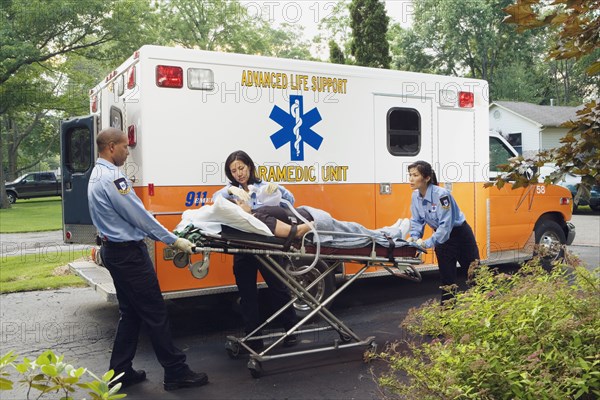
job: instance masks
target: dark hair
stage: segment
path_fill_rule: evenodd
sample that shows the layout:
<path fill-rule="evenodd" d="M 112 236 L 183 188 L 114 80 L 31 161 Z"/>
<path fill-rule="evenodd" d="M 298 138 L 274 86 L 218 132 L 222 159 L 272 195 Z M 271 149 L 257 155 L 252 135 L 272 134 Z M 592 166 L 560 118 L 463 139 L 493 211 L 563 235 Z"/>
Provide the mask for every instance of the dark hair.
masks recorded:
<path fill-rule="evenodd" d="M 231 153 L 227 158 L 225 162 L 225 172 L 227 177 L 232 185 L 239 186 L 239 183 L 233 176 L 230 169 L 230 165 L 235 161 L 238 160 L 248 166 L 250 170 L 250 174 L 248 184 L 253 184 L 262 182 L 257 178 L 255 164 L 247 153 L 241 150 L 239 150 Z"/>
<path fill-rule="evenodd" d="M 420 160 L 409 165 L 407 169 L 410 171 L 411 169 L 415 169 L 425 178 L 431 177 L 431 179 L 429 183 L 437 186 L 438 184 L 437 178 L 435 173 L 430 163 Z"/>

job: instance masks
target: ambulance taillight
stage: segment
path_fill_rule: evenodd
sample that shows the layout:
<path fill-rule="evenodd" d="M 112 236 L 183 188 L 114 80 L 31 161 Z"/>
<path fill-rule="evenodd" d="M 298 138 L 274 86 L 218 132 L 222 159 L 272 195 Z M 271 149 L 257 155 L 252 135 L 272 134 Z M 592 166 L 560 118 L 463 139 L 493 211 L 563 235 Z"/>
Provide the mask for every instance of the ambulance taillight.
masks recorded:
<path fill-rule="evenodd" d="M 183 88 L 183 69 L 180 67 L 174 66 L 158 65 L 156 68 L 156 85 L 160 87 L 175 88 Z"/>
<path fill-rule="evenodd" d="M 472 92 L 465 92 L 461 91 L 460 93 L 459 91 L 459 107 L 462 108 L 473 108 L 474 106 L 474 93 Z"/>
<path fill-rule="evenodd" d="M 128 146 L 132 147 L 136 146 L 137 142 L 136 131 L 135 125 L 129 125 L 127 130 L 128 140 Z"/>
<path fill-rule="evenodd" d="M 127 87 L 128 89 L 132 89 L 135 87 L 136 83 L 136 67 L 134 66 L 132 66 L 129 71 L 128 78 Z"/>

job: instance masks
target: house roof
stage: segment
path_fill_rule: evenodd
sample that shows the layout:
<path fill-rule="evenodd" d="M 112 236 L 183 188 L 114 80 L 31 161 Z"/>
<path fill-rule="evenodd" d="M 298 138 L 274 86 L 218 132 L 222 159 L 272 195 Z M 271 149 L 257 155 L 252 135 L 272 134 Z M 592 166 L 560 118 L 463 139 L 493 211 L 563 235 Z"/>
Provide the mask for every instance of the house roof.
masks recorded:
<path fill-rule="evenodd" d="M 512 112 L 535 122 L 545 127 L 557 127 L 570 120 L 574 120 L 577 118 L 576 111 L 582 107 L 562 106 L 554 106 L 538 105 L 524 102 L 498 101 L 490 104 L 490 107 L 495 104 Z"/>

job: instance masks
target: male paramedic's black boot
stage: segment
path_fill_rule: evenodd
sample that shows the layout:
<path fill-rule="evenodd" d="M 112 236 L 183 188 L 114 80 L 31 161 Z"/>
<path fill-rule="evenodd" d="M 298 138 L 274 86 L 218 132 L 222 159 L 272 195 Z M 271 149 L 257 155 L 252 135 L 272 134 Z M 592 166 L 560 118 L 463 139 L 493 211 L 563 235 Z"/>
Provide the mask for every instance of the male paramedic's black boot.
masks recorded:
<path fill-rule="evenodd" d="M 121 389 L 140 383 L 146 380 L 146 372 L 143 370 L 136 370 L 132 369 L 125 372 L 120 378 L 109 385 L 110 388 L 114 387 L 116 384 L 120 383 L 122 384 Z M 114 377 L 120 374 L 119 373 L 115 373 Z"/>
<path fill-rule="evenodd" d="M 170 376 L 165 373 L 164 384 L 164 390 L 169 391 L 178 389 L 182 388 L 197 387 L 202 386 L 208 383 L 208 377 L 206 373 L 200 372 L 194 372 L 188 367 L 181 373 L 175 376 Z"/>

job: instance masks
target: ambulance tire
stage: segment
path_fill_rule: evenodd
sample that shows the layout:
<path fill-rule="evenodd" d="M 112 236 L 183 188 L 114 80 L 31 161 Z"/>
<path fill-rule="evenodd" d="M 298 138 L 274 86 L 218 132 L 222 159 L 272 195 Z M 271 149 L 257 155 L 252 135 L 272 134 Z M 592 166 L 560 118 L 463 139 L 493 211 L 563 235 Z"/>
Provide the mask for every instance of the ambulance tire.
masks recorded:
<path fill-rule="evenodd" d="M 335 272 L 331 272 L 318 283 L 315 287 L 311 288 L 310 293 L 320 304 L 333 293 L 336 287 L 335 280 Z M 326 262 L 319 260 L 313 269 L 301 275 L 297 275 L 293 278 L 302 284 L 303 287 L 306 287 L 321 275 L 329 266 Z M 299 300 L 294 303 L 294 307 L 298 316 L 301 317 L 305 316 L 310 313 L 314 309 L 301 300 Z M 328 307 L 332 304 L 330 303 Z"/>
<path fill-rule="evenodd" d="M 560 225 L 556 221 L 549 219 L 544 219 L 536 224 L 535 231 L 535 236 L 536 250 L 533 255 L 539 255 L 541 258 L 541 263 L 543 268 L 549 271 L 552 269 L 552 263 L 564 257 L 564 246 L 566 243 L 566 236 Z"/>

